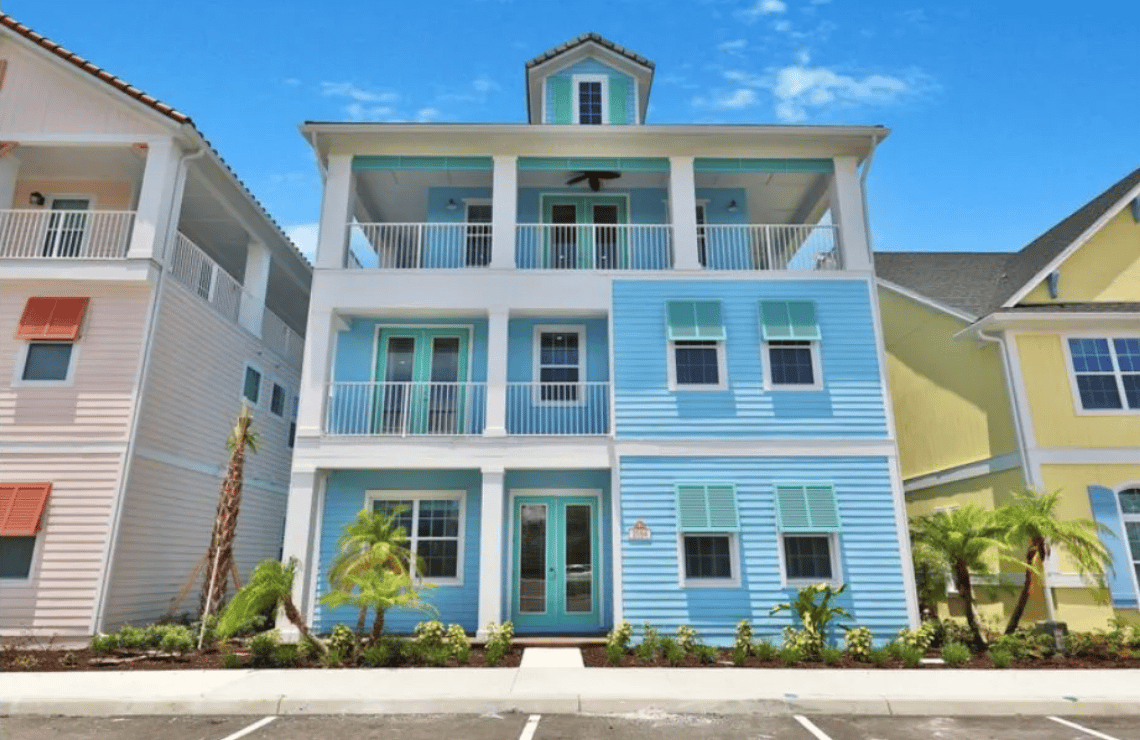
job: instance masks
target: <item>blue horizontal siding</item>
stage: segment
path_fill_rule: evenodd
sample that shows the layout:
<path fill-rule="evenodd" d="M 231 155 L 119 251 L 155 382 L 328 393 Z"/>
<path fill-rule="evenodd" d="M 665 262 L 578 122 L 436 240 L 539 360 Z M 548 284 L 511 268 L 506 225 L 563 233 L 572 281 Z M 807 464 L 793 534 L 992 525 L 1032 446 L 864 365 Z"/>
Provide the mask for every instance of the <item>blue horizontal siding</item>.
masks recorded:
<path fill-rule="evenodd" d="M 773 484 L 794 479 L 834 483 L 841 517 L 840 556 L 843 577 L 849 588 L 839 602 L 853 614 L 854 622 L 870 628 L 879 642 L 886 640 L 907 624 L 906 598 L 887 459 L 879 457 L 664 458 L 652 457 L 621 457 L 620 486 L 624 620 L 638 625 L 647 621 L 670 633 L 683 623 L 696 627 L 702 638 L 716 644 L 730 644 L 738 621 L 749 618 L 757 635 L 780 639 L 783 627 L 795 621 L 786 611 L 769 617 L 772 605 L 793 601 L 797 590 L 781 587 Z M 677 481 L 724 480 L 736 484 L 740 519 L 739 552 L 742 567 L 740 588 L 680 588 L 679 583 L 678 534 L 673 486 Z M 629 541 L 628 530 L 639 519 L 653 531 L 650 541 Z"/>
<path fill-rule="evenodd" d="M 314 631 L 327 634 L 338 623 L 355 628 L 359 611 L 351 607 L 327 608 L 319 599 L 328 592 L 328 573 L 330 564 L 338 552 L 336 544 L 345 525 L 352 522 L 365 505 L 366 490 L 464 490 L 463 578 L 462 586 L 441 586 L 423 591 L 425 599 L 438 609 L 438 618 L 445 623 L 459 623 L 470 633 L 476 630 L 479 581 L 479 521 L 481 502 L 481 475 L 479 471 L 443 470 L 437 471 L 388 470 L 384 471 L 334 471 L 330 473 L 324 503 L 323 521 L 320 534 L 316 609 L 314 617 Z M 395 633 L 410 633 L 417 622 L 433 618 L 429 613 L 394 608 L 386 614 L 386 630 Z M 368 628 L 374 615 L 370 611 Z"/>
<path fill-rule="evenodd" d="M 618 279 L 614 283 L 613 312 L 614 391 L 618 437 L 633 438 L 886 438 L 887 432 L 868 282 L 863 279 L 842 280 L 658 281 Z M 666 300 L 722 300 L 726 332 L 727 389 L 723 391 L 670 391 L 667 384 Z M 822 389 L 817 391 L 764 391 L 759 306 L 761 300 L 815 300 L 821 332 Z"/>

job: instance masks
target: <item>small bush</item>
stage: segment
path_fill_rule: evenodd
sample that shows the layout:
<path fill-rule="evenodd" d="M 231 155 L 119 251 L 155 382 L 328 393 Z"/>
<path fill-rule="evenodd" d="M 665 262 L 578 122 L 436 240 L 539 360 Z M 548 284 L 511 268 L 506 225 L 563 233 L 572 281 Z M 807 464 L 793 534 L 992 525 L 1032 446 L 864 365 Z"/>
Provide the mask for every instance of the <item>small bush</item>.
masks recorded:
<path fill-rule="evenodd" d="M 607 638 L 607 645 L 613 644 L 619 646 L 623 652 L 628 652 L 629 646 L 632 640 L 634 628 L 629 622 L 624 622 L 612 629 Z"/>
<path fill-rule="evenodd" d="M 780 657 L 783 662 L 790 666 L 798 665 L 804 661 L 805 657 L 804 651 L 798 647 L 792 646 L 785 646 L 780 652 Z"/>
<path fill-rule="evenodd" d="M 145 649 L 148 647 L 148 635 L 146 630 L 129 625 L 125 625 L 119 631 L 117 637 L 117 643 L 119 648 L 128 650 Z"/>
<path fill-rule="evenodd" d="M 966 664 L 971 659 L 972 655 L 968 647 L 962 643 L 952 642 L 948 642 L 942 648 L 941 655 L 946 665 L 953 667 L 958 667 Z"/>
<path fill-rule="evenodd" d="M 391 643 L 383 639 L 370 645 L 361 651 L 360 662 L 364 667 L 375 668 L 386 667 L 392 664 L 393 658 L 393 651 Z"/>
<path fill-rule="evenodd" d="M 909 668 L 916 668 L 921 667 L 925 652 L 924 650 L 916 646 L 910 646 L 904 645 L 901 648 L 897 657 L 902 660 L 905 666 Z"/>
<path fill-rule="evenodd" d="M 279 644 L 279 635 L 275 629 L 251 637 L 248 644 L 251 653 L 253 665 L 259 667 L 265 667 L 273 664 L 275 652 Z"/>
<path fill-rule="evenodd" d="M 493 667 L 498 665 L 506 654 L 506 650 L 501 643 L 492 644 L 488 643 L 485 648 L 485 653 L 484 655 L 486 664 Z"/>
<path fill-rule="evenodd" d="M 317 659 L 321 654 L 320 648 L 316 642 L 316 638 L 309 636 L 303 636 L 298 643 L 298 655 L 299 659 L 307 661 Z"/>
<path fill-rule="evenodd" d="M 734 647 L 745 652 L 746 656 L 751 649 L 753 634 L 751 625 L 747 618 L 739 622 L 736 628 Z"/>
<path fill-rule="evenodd" d="M 939 627 L 937 623 L 928 621 L 922 623 L 918 629 L 912 630 L 908 628 L 904 628 L 899 631 L 897 641 L 906 647 L 917 648 L 924 652 L 931 646 L 937 634 Z"/>
<path fill-rule="evenodd" d="M 750 651 L 762 661 L 772 661 L 776 656 L 778 651 L 775 645 L 768 638 L 762 638 L 753 644 Z"/>
<path fill-rule="evenodd" d="M 448 647 L 452 656 L 461 665 L 469 663 L 471 648 L 470 641 L 465 631 L 461 625 L 457 624 L 451 624 L 448 628 L 444 641 Z"/>
<path fill-rule="evenodd" d="M 659 639 L 658 643 L 661 656 L 668 665 L 673 666 L 679 665 L 683 660 L 686 655 L 686 651 L 682 648 L 676 640 L 668 637 L 664 637 Z"/>
<path fill-rule="evenodd" d="M 431 620 L 418 623 L 414 629 L 415 640 L 426 647 L 435 647 L 443 645 L 447 634 L 446 629 L 443 623 L 437 620 Z"/>
<path fill-rule="evenodd" d="M 678 628 L 676 641 L 685 654 L 692 654 L 694 648 L 698 640 L 698 635 L 696 629 L 687 625 L 680 625 Z"/>
<path fill-rule="evenodd" d="M 902 653 L 907 647 L 904 643 L 896 639 L 888 643 L 885 647 L 887 654 L 893 659 L 902 659 Z"/>
<path fill-rule="evenodd" d="M 857 661 L 864 662 L 870 662 L 870 653 L 873 648 L 873 635 L 869 628 L 863 627 L 857 627 L 847 631 L 845 637 L 846 651 L 849 657 Z"/>
<path fill-rule="evenodd" d="M 286 668 L 295 666 L 298 662 L 298 649 L 296 645 L 290 644 L 281 644 L 276 647 L 273 653 L 273 666 L 280 668 Z"/>
<path fill-rule="evenodd" d="M 187 625 L 196 644 L 200 634 L 202 634 L 202 649 L 205 651 L 212 651 L 216 649 L 219 640 L 217 632 L 218 614 L 209 614 L 205 619 L 205 628 L 203 634 L 203 620 L 198 620 L 194 621 Z"/>
<path fill-rule="evenodd" d="M 168 625 L 163 628 L 164 631 L 157 646 L 161 651 L 169 653 L 182 654 L 190 651 L 194 649 L 194 641 L 189 629 L 187 627 L 179 625 Z"/>
<path fill-rule="evenodd" d="M 16 668 L 22 670 L 33 670 L 39 663 L 39 659 L 33 655 L 27 654 L 16 656 L 12 664 Z"/>
<path fill-rule="evenodd" d="M 951 619 L 943 619 L 935 629 L 935 638 L 931 645 L 940 646 L 944 646 L 948 643 L 956 643 L 967 645 L 973 643 L 973 635 L 966 622 L 961 622 Z"/>
<path fill-rule="evenodd" d="M 881 667 L 885 666 L 889 658 L 888 652 L 881 648 L 871 648 L 867 653 L 866 661 L 876 667 Z"/>
<path fill-rule="evenodd" d="M 821 658 L 824 663 L 830 666 L 835 666 L 840 664 L 842 660 L 843 654 L 839 649 L 832 647 L 826 647 L 821 650 Z"/>
<path fill-rule="evenodd" d="M 627 652 L 621 648 L 621 646 L 615 643 L 606 643 L 604 650 L 606 659 L 609 664 L 614 665 L 619 665 L 623 660 Z"/>
<path fill-rule="evenodd" d="M 699 662 L 704 665 L 708 665 L 717 661 L 718 657 L 718 651 L 714 646 L 698 643 L 693 646 L 693 653 Z"/>
<path fill-rule="evenodd" d="M 1011 654 L 1001 649 L 990 649 L 989 654 L 990 660 L 994 668 L 1004 669 L 1009 667 L 1013 659 Z"/>
<path fill-rule="evenodd" d="M 732 649 L 731 658 L 733 664 L 737 666 L 743 666 L 746 662 L 749 655 L 749 649 L 741 645 L 737 645 Z"/>
<path fill-rule="evenodd" d="M 62 667 L 72 668 L 78 665 L 78 658 L 71 652 L 67 652 L 57 660 Z"/>
<path fill-rule="evenodd" d="M 355 655 L 358 645 L 357 635 L 347 626 L 342 624 L 337 624 L 333 628 L 328 641 L 328 650 L 338 652 L 342 659 L 350 659 Z"/>
<path fill-rule="evenodd" d="M 221 655 L 221 661 L 224 668 L 229 669 L 235 669 L 240 667 L 240 660 L 238 655 L 232 652 L 224 651 Z"/>
<path fill-rule="evenodd" d="M 784 629 L 784 647 L 799 650 L 804 660 L 813 660 L 818 658 L 824 645 L 821 635 L 808 629 L 798 630 L 787 625 Z"/>
<path fill-rule="evenodd" d="M 116 635 L 98 634 L 92 637 L 89 648 L 95 652 L 104 654 L 112 652 L 118 648 L 118 640 Z"/>
<path fill-rule="evenodd" d="M 326 668 L 332 668 L 339 667 L 342 663 L 344 659 L 343 655 L 337 650 L 329 649 L 322 658 L 322 665 Z"/>
<path fill-rule="evenodd" d="M 506 621 L 497 626 L 493 621 L 487 625 L 487 640 L 485 646 L 485 659 L 488 665 L 497 666 L 504 656 L 511 652 L 514 634 L 513 625 L 510 621 Z"/>
<path fill-rule="evenodd" d="M 647 622 L 643 626 L 642 640 L 635 649 L 636 654 L 639 660 L 644 663 L 652 662 L 657 652 L 659 639 L 657 629 Z"/>

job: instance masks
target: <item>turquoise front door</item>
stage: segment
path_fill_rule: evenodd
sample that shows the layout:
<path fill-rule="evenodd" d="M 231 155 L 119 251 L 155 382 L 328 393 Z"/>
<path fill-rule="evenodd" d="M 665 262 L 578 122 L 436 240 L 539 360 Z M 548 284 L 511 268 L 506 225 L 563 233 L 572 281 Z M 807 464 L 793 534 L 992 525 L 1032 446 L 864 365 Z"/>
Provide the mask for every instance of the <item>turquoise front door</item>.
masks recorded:
<path fill-rule="evenodd" d="M 625 198 L 598 196 L 589 197 L 549 195 L 543 198 L 543 223 L 551 224 L 544 249 L 543 267 L 557 269 L 620 269 L 628 266 L 628 250 L 625 233 L 621 227 L 627 223 L 626 202 Z"/>
<path fill-rule="evenodd" d="M 513 513 L 513 552 L 511 602 L 511 618 L 517 629 L 533 632 L 583 632 L 601 628 L 599 569 L 599 498 L 585 496 L 528 496 L 515 497 Z"/>

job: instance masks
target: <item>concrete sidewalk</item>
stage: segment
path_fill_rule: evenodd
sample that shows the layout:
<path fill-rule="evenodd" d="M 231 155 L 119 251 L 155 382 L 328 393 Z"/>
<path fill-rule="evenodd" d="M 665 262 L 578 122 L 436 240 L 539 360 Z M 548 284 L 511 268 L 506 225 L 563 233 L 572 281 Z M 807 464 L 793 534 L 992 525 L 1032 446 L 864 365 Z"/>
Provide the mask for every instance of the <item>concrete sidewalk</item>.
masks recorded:
<path fill-rule="evenodd" d="M 608 713 L 653 710 L 677 713 L 968 715 L 1056 714 L 1140 716 L 1140 670 L 895 670 L 580 668 L 412 669 L 146 671 L 0 674 L 0 715 L 54 714 L 79 716 L 204 714 L 300 714 L 445 713 L 478 714 L 513 711 L 528 713 Z"/>

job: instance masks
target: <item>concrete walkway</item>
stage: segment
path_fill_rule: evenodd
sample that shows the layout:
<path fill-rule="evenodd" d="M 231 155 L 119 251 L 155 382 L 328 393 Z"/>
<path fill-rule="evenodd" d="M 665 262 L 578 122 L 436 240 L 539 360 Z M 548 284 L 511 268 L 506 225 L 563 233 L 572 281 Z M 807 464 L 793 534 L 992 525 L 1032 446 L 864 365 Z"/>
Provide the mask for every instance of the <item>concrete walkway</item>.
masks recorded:
<path fill-rule="evenodd" d="M 210 714 L 272 715 L 283 714 L 448 713 L 478 714 L 512 711 L 528 713 L 608 713 L 656 710 L 674 713 L 977 715 L 1035 714 L 1140 716 L 1140 670 L 856 670 L 703 668 L 693 669 L 536 667 L 532 668 L 146 671 L 106 672 L 0 673 L 0 715 L 55 714 L 74 716 Z"/>

